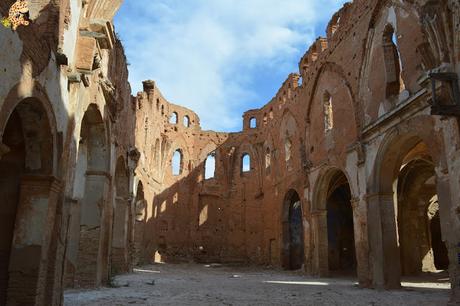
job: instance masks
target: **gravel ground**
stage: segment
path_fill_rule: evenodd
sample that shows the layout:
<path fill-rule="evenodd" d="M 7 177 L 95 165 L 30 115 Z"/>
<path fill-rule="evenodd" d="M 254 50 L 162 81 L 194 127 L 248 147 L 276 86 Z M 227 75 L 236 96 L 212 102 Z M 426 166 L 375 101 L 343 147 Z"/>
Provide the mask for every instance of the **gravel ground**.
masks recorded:
<path fill-rule="evenodd" d="M 329 305 L 413 305 L 422 306 L 447 305 L 450 285 L 445 274 L 434 275 L 417 279 L 410 279 L 403 281 L 403 289 L 394 291 L 382 291 L 363 289 L 358 288 L 355 280 L 348 278 L 323 279 L 306 277 L 299 272 L 290 272 L 248 267 L 212 265 L 184 264 L 158 264 L 135 269 L 134 273 L 116 277 L 113 282 L 114 288 L 101 288 L 94 290 L 69 290 L 64 293 L 65 305 L 73 306 L 82 305 L 88 306 L 97 305 L 247 305 L 310 305 L 314 306 Z"/>

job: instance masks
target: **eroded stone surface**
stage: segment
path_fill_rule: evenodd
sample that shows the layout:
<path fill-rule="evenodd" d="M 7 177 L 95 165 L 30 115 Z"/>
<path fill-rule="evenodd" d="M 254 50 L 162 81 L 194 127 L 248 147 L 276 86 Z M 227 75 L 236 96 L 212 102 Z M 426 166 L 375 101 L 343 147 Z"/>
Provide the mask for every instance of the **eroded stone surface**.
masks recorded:
<path fill-rule="evenodd" d="M 0 40 L 7 46 L 0 51 L 0 190 L 0 261 L 0 304 L 61 305 L 63 287 L 92 287 L 107 284 L 113 275 L 131 271 L 133 266 L 157 261 L 241 263 L 298 269 L 311 276 L 356 275 L 361 287 L 399 289 L 402 275 L 416 276 L 447 267 L 452 285 L 451 302 L 460 301 L 460 214 L 460 142 L 458 113 L 451 87 L 460 70 L 459 4 L 455 1 L 410 1 L 356 0 L 346 5 L 331 18 L 326 37 L 317 39 L 299 61 L 299 72 L 289 75 L 274 98 L 261 108 L 243 113 L 243 131 L 234 134 L 201 130 L 199 117 L 193 111 L 168 102 L 153 81 L 145 81 L 143 91 L 132 97 L 123 45 L 115 36 L 111 20 L 122 1 L 32 0 L 29 7 L 32 23 L 13 32 L 0 28 Z M 437 83 L 435 98 L 428 75 L 434 72 L 435 76 L 454 80 Z M 14 0 L 0 2 L 0 12 L 5 15 Z M 180 159 L 177 175 L 173 175 L 172 162 L 174 155 Z M 215 171 L 205 171 L 215 161 Z"/>

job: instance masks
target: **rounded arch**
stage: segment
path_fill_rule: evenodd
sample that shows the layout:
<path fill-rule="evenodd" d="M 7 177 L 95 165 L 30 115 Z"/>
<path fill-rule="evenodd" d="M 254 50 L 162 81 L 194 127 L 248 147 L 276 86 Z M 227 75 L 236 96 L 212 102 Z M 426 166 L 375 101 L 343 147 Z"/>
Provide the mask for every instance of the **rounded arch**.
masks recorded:
<path fill-rule="evenodd" d="M 330 188 L 330 183 L 335 180 L 339 183 L 346 181 L 350 187 L 351 195 L 353 198 L 358 196 L 357 191 L 353 189 L 353 184 L 349 183 L 351 182 L 350 177 L 346 170 L 338 166 L 330 166 L 321 170 L 319 174 L 313 190 L 313 194 L 312 198 L 311 209 L 313 211 L 320 211 L 326 209 L 326 204 L 328 193 L 324 188 Z"/>
<path fill-rule="evenodd" d="M 184 127 L 186 127 L 187 128 L 191 126 L 191 121 L 189 116 L 187 115 L 186 114 L 183 118 L 183 123 Z"/>
<path fill-rule="evenodd" d="M 85 145 L 87 150 L 87 159 L 88 161 L 87 166 L 89 170 L 100 171 L 108 171 L 110 163 L 108 130 L 97 104 L 90 104 L 85 112 L 81 123 L 80 138 L 80 145 Z"/>
<path fill-rule="evenodd" d="M 388 288 L 397 288 L 401 286 L 400 281 L 405 262 L 401 262 L 401 251 L 399 235 L 404 233 L 399 230 L 406 226 L 398 221 L 398 211 L 402 202 L 408 199 L 398 198 L 398 193 L 409 195 L 406 189 L 397 188 L 404 176 L 403 165 L 410 160 L 422 145 L 425 155 L 437 170 L 432 173 L 436 181 L 439 172 L 447 171 L 444 150 L 443 138 L 436 127 L 436 119 L 427 115 L 422 115 L 400 123 L 398 127 L 391 130 L 381 140 L 378 152 L 373 163 L 374 167 L 368 179 L 369 208 L 368 212 L 370 220 L 369 224 L 370 242 L 370 250 L 373 257 L 373 279 L 375 285 Z M 451 199 L 445 189 L 441 193 L 437 193 L 438 183 L 433 188 L 442 206 L 443 201 L 445 207 L 449 207 Z M 443 220 L 449 217 L 440 211 L 441 225 Z M 414 186 L 422 182 L 415 180 L 412 185 L 412 192 L 416 190 Z M 388 258 L 392 258 L 390 263 Z"/>
<path fill-rule="evenodd" d="M 84 114 L 80 126 L 80 139 L 78 143 L 77 162 L 75 170 L 74 187 L 74 196 L 80 203 L 80 220 L 75 220 L 75 224 L 80 224 L 72 229 L 71 239 L 68 254 L 75 262 L 75 268 L 72 280 L 79 286 L 96 286 L 108 279 L 109 273 L 110 231 L 107 227 L 112 225 L 103 221 L 111 218 L 112 204 L 107 193 L 112 183 L 110 173 L 110 148 L 107 128 L 97 104 L 90 103 Z M 94 248 L 87 248 L 86 245 L 94 245 Z M 99 260 L 91 260 L 95 257 Z"/>
<path fill-rule="evenodd" d="M 14 111 L 17 110 L 17 106 L 25 102 L 31 107 L 35 107 L 41 115 L 46 120 L 46 124 L 44 121 L 41 123 L 47 125 L 52 144 L 51 151 L 53 157 L 51 161 L 52 170 L 52 174 L 56 175 L 58 171 L 57 166 L 58 166 L 57 145 L 57 123 L 55 113 L 51 102 L 46 94 L 46 90 L 37 82 L 33 82 L 33 83 L 27 85 L 30 86 L 27 94 L 20 94 L 26 92 L 23 90 L 19 90 L 19 86 L 26 86 L 19 83 L 12 87 L 5 99 L 0 111 L 0 143 L 1 145 L 6 126 L 9 120 Z M 45 132 L 37 130 L 36 132 Z"/>
<path fill-rule="evenodd" d="M 370 178 L 369 184 L 371 193 L 392 193 L 394 180 L 399 172 L 399 168 L 405 156 L 414 146 L 420 142 L 426 143 L 429 154 L 436 166 L 440 166 L 444 169 L 446 164 L 445 157 L 443 153 L 444 144 L 442 135 L 436 131 L 434 118 L 427 115 L 423 115 L 405 121 L 395 128 L 387 132 L 380 144 L 377 154 L 373 163 L 373 172 Z"/>
<path fill-rule="evenodd" d="M 243 172 L 243 157 L 247 155 L 250 159 L 250 166 L 249 171 L 244 171 L 244 172 L 248 172 L 254 174 L 259 168 L 260 170 L 260 161 L 258 157 L 256 149 L 251 144 L 247 142 L 243 142 L 239 147 L 237 151 L 237 161 L 236 165 L 237 177 L 241 175 Z"/>
<path fill-rule="evenodd" d="M 52 177 L 56 171 L 55 138 L 56 132 L 55 127 L 50 119 L 46 104 L 34 97 L 28 97 L 18 101 L 13 100 L 14 109 L 6 110 L 2 107 L 2 115 L 5 121 L 0 122 L 2 128 L 0 141 L 0 196 L 1 200 L 0 211 L 0 230 L 1 234 L 0 253 L 0 304 L 8 304 L 7 297 L 9 289 L 9 284 L 16 284 L 11 287 L 25 295 L 34 295 L 37 288 L 30 279 L 39 279 L 38 272 L 42 269 L 44 260 L 40 255 L 51 237 L 46 238 L 46 224 L 54 221 L 54 215 L 50 214 L 52 207 L 58 205 L 56 197 L 59 192 L 59 186 Z M 9 260 L 16 257 L 30 259 L 26 261 L 20 260 Z M 34 209 L 34 214 L 30 213 L 30 209 Z"/>
<path fill-rule="evenodd" d="M 170 116 L 169 121 L 170 124 L 174 124 L 175 125 L 179 123 L 179 116 L 177 112 L 175 111 L 173 111 Z"/>
<path fill-rule="evenodd" d="M 336 63 L 330 62 L 325 62 L 321 67 L 316 75 L 313 85 L 309 100 L 307 105 L 306 118 L 307 122 L 311 121 L 310 119 L 312 107 L 315 98 L 317 94 L 317 90 L 321 79 L 324 73 L 329 72 L 333 73 L 339 76 L 339 78 L 343 80 L 344 84 L 348 91 L 351 101 L 353 109 L 354 118 L 354 123 L 356 131 L 360 131 L 362 127 L 363 118 L 360 111 L 361 107 L 359 100 L 354 92 L 350 82 L 347 77 L 342 67 Z"/>
<path fill-rule="evenodd" d="M 352 201 L 354 197 L 349 178 L 347 172 L 338 167 L 327 167 L 320 172 L 313 192 L 311 213 L 312 217 L 312 234 L 314 247 L 312 256 L 313 272 L 322 276 L 328 276 L 332 273 L 356 273 L 357 267 L 354 219 Z"/>
<path fill-rule="evenodd" d="M 184 157 L 182 149 L 181 150 L 180 148 L 175 150 L 172 156 L 171 163 L 171 167 L 172 175 L 174 176 L 178 176 L 183 174 L 184 172 Z"/>
<path fill-rule="evenodd" d="M 170 164 L 169 165 L 171 170 L 173 165 L 173 160 L 175 153 L 179 151 L 181 155 L 181 166 L 182 172 L 180 172 L 180 175 L 184 174 L 191 170 L 191 158 L 189 150 L 189 146 L 188 146 L 184 135 L 180 135 L 171 140 L 171 145 L 167 154 L 166 162 Z M 166 171 L 166 173 L 171 173 L 170 171 Z"/>

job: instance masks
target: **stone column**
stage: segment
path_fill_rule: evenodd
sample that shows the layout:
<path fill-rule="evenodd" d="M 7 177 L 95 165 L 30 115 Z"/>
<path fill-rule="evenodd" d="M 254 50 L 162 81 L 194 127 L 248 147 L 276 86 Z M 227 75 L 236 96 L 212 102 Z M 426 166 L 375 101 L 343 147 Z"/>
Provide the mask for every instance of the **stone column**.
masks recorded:
<path fill-rule="evenodd" d="M 305 200 L 303 201 L 302 202 L 302 215 L 303 227 L 304 249 L 304 257 L 305 267 L 304 271 L 307 275 L 312 273 L 312 249 L 311 245 L 312 229 L 308 220 L 308 211 L 310 206 L 310 202 L 306 200 Z"/>
<path fill-rule="evenodd" d="M 327 210 L 318 210 L 313 212 L 312 213 L 312 225 L 314 241 L 314 247 L 315 253 L 313 256 L 313 272 L 321 277 L 327 277 L 329 274 L 328 249 L 328 239 L 327 216 Z"/>
<path fill-rule="evenodd" d="M 368 226 L 370 253 L 370 261 L 372 264 L 372 277 L 374 287 L 378 288 L 395 289 L 400 288 L 400 276 L 401 272 L 400 263 L 400 256 L 397 241 L 397 230 L 393 199 L 393 194 L 372 194 L 367 196 L 368 208 Z"/>
<path fill-rule="evenodd" d="M 48 265 L 53 263 L 48 261 L 47 256 L 49 252 L 50 240 L 54 226 L 55 220 L 56 207 L 61 186 L 57 179 L 51 176 L 30 175 L 22 177 L 20 191 L 20 198 L 18 206 L 18 211 L 16 216 L 14 237 L 12 244 L 9 271 L 9 279 L 7 305 L 42 305 L 44 301 L 47 275 Z"/>
<path fill-rule="evenodd" d="M 454 199 L 460 200 L 460 189 L 450 188 L 452 184 L 460 184 L 458 180 L 452 183 L 449 179 L 449 175 L 438 173 L 437 176 L 437 189 L 439 205 L 440 209 L 439 210 L 441 221 L 442 240 L 445 241 L 448 251 L 449 257 L 449 273 L 451 282 L 452 294 L 451 302 L 454 304 L 460 302 L 460 207 L 459 202 L 451 202 Z"/>
<path fill-rule="evenodd" d="M 79 200 L 70 198 L 65 198 L 65 206 L 68 207 L 69 212 L 68 229 L 67 236 L 65 265 L 64 280 L 64 288 L 74 288 L 75 275 L 77 267 L 78 250 L 79 246 L 80 232 L 80 220 L 81 204 Z"/>
<path fill-rule="evenodd" d="M 111 265 L 112 273 L 118 274 L 121 273 L 125 273 L 129 271 L 129 264 L 128 253 L 129 249 L 128 234 L 128 219 L 129 215 L 130 203 L 130 198 L 116 197 L 116 204 L 114 216 L 113 234 L 112 243 Z"/>
<path fill-rule="evenodd" d="M 361 287 L 369 287 L 371 283 L 369 276 L 369 247 L 368 243 L 367 220 L 367 209 L 366 202 L 359 199 L 361 198 L 351 198 L 351 204 L 353 211 L 354 236 L 356 260 L 357 262 L 357 274 L 359 283 Z"/>
<path fill-rule="evenodd" d="M 393 194 L 380 194 L 379 198 L 380 211 L 381 213 L 383 246 L 385 282 L 385 288 L 390 289 L 397 289 L 401 287 L 400 282 L 401 274 L 400 253 L 398 245 L 398 235 L 397 224 Z"/>
<path fill-rule="evenodd" d="M 94 287 L 99 285 L 107 278 L 108 262 L 108 237 L 106 237 L 108 232 L 106 216 L 108 198 L 107 194 L 110 186 L 110 175 L 103 171 L 86 171 L 85 193 L 84 197 L 81 201 L 80 237 L 78 253 L 76 277 L 75 276 L 76 285 L 80 287 Z"/>

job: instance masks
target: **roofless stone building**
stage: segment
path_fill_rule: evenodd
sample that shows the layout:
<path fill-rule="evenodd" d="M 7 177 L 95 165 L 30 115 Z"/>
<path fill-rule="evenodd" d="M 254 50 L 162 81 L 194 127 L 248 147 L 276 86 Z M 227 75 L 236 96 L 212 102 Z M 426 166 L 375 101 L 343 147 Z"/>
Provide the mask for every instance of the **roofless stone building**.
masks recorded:
<path fill-rule="evenodd" d="M 299 61 L 299 73 L 290 74 L 274 98 L 260 109 L 246 111 L 243 116 L 243 131 L 235 134 L 201 130 L 198 116 L 192 111 L 168 102 L 153 81 L 145 81 L 143 91 L 132 97 L 123 46 L 114 33 L 112 19 L 122 0 L 29 0 L 31 24 L 16 31 L 0 27 L 0 305 L 61 305 L 63 287 L 92 287 L 107 283 L 111 275 L 130 271 L 133 266 L 154 261 L 240 262 L 257 265 L 271 265 L 291 269 L 304 269 L 306 274 L 333 277 L 337 272 L 356 273 L 361 287 L 399 289 L 401 276 L 448 269 L 452 285 L 451 302 L 460 302 L 460 80 L 460 4 L 454 0 L 427 1 L 356 0 L 347 4 L 333 16 L 327 28 L 327 37 L 318 38 Z M 5 16 L 14 0 L 1 1 L 0 12 Z"/>

